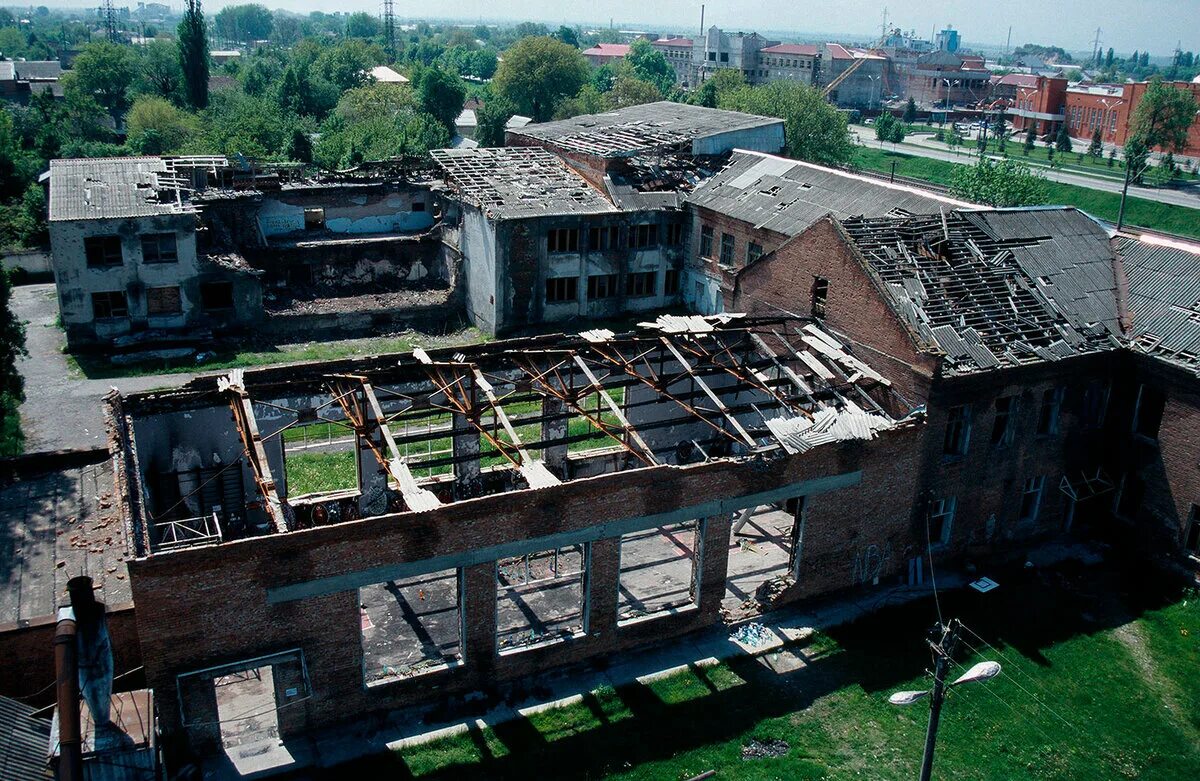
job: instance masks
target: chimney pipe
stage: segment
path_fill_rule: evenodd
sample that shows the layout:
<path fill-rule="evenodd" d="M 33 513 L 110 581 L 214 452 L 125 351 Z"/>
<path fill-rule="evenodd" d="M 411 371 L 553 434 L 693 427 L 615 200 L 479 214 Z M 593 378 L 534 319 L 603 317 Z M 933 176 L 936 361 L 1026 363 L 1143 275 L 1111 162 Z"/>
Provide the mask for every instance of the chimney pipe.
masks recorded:
<path fill-rule="evenodd" d="M 76 624 L 72 609 L 64 607 L 59 610 L 57 627 L 53 642 L 55 655 L 59 750 L 58 777 L 59 781 L 83 781 L 82 757 L 82 741 L 80 721 L 80 701 L 78 683 L 76 635 Z"/>

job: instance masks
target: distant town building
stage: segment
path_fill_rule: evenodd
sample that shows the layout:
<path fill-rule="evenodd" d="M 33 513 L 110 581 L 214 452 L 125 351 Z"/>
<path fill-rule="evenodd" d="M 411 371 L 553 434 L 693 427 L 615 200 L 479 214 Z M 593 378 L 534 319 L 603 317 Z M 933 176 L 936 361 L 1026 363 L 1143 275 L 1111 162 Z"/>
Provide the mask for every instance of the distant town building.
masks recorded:
<path fill-rule="evenodd" d="M 828 96 L 831 103 L 843 108 L 866 109 L 878 108 L 887 97 L 898 92 L 894 87 L 889 59 L 876 51 L 858 48 L 851 48 L 835 43 L 827 43 L 824 48 L 821 83 L 826 84 L 831 83 L 857 60 L 866 60 L 854 72 L 839 84 Z"/>
<path fill-rule="evenodd" d="M 592 66 L 600 67 L 625 57 L 629 52 L 631 48 L 630 44 L 601 43 L 581 52 Z"/>
<path fill-rule="evenodd" d="M 691 82 L 692 61 L 694 42 L 689 38 L 675 37 L 677 38 L 662 38 L 651 41 L 651 45 L 664 56 L 675 72 L 677 85 L 686 88 L 690 86 Z"/>
<path fill-rule="evenodd" d="M 951 28 L 940 30 L 935 39 L 935 47 L 936 49 L 953 53 L 958 51 L 960 44 L 959 32 Z"/>

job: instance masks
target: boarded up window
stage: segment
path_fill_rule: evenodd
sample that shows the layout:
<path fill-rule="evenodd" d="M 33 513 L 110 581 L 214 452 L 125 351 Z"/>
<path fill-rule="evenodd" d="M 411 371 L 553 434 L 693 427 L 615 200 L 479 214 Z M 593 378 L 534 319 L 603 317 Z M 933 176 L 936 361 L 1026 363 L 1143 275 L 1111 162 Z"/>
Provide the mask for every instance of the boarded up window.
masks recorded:
<path fill-rule="evenodd" d="M 182 310 L 181 303 L 180 289 L 177 285 L 172 287 L 160 287 L 148 288 L 146 293 L 147 305 L 147 314 L 151 316 L 172 315 L 180 314 Z"/>

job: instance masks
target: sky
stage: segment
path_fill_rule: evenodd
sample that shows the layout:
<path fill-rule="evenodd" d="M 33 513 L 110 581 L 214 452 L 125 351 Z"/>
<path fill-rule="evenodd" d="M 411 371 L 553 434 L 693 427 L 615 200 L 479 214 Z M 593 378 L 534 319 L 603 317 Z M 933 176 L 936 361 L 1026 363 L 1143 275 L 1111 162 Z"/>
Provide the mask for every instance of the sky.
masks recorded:
<path fill-rule="evenodd" d="M 927 38 L 931 30 L 952 24 L 966 41 L 1004 45 L 1011 24 L 1013 46 L 1028 42 L 1057 45 L 1072 51 L 1091 51 L 1099 27 L 1102 48 L 1114 47 L 1118 53 L 1149 49 L 1153 54 L 1170 55 L 1182 37 L 1183 50 L 1200 50 L 1200 0 L 948 0 L 707 0 L 704 24 L 732 30 L 793 30 L 799 33 L 839 33 L 877 37 L 886 5 L 892 23 Z M 700 30 L 700 2 L 684 0 L 452 0 L 444 5 L 412 0 L 395 0 L 396 17 L 420 17 L 432 14 L 465 19 L 512 19 L 564 23 L 603 22 L 612 17 L 619 27 L 658 28 L 689 32 Z M 358 0 L 337 3 L 326 0 L 264 0 L 267 6 L 299 11 L 360 9 L 378 13 L 380 1 Z M 209 0 L 206 5 L 219 6 L 219 0 Z"/>
<path fill-rule="evenodd" d="M 732 31 L 766 30 L 816 34 L 878 37 L 886 5 L 890 23 L 928 38 L 932 30 L 952 25 L 966 42 L 1004 46 L 1011 25 L 1013 46 L 1029 42 L 1060 46 L 1070 51 L 1091 51 L 1098 26 L 1102 50 L 1112 46 L 1118 54 L 1148 50 L 1155 56 L 1169 56 L 1180 41 L 1183 50 L 1200 51 L 1200 0 L 707 0 L 704 26 L 716 25 Z M 397 18 L 452 18 L 472 21 L 483 20 L 540 21 L 552 24 L 607 24 L 611 17 L 619 28 L 694 33 L 700 29 L 700 1 L 685 0 L 451 0 L 437 4 L 421 0 L 393 0 Z M 378 15 L 382 3 L 378 0 L 255 0 L 269 7 L 298 11 L 366 11 Z M 251 0 L 204 0 L 208 11 Z M 76 6 L 79 0 L 52 0 L 47 4 Z M 136 0 L 114 0 L 115 5 L 136 5 Z M 180 0 L 156 0 L 180 8 Z"/>

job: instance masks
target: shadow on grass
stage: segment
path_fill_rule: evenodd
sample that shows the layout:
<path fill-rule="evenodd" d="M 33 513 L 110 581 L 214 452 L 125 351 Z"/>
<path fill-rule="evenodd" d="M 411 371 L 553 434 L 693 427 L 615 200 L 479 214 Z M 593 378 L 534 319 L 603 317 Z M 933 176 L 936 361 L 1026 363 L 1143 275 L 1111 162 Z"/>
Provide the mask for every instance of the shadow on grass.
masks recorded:
<path fill-rule="evenodd" d="M 469 735 L 479 760 L 453 761 L 429 773 L 397 752 L 368 758 L 339 767 L 328 776 L 416 778 L 461 779 L 594 778 L 696 749 L 737 740 L 765 720 L 803 710 L 824 696 L 853 685 L 881 698 L 884 692 L 922 676 L 931 662 L 923 637 L 936 619 L 935 603 L 929 599 L 883 610 L 828 632 L 819 643 L 788 648 L 807 664 L 787 673 L 775 673 L 753 658 L 730 659 L 718 675 L 739 677 L 741 683 L 723 688 L 713 677 L 715 670 L 693 667 L 687 684 L 703 690 L 677 703 L 664 702 L 663 690 L 671 681 L 620 686 L 614 695 L 633 718 L 611 719 L 593 694 L 585 696 L 583 706 L 595 716 L 599 726 L 549 742 L 529 717 L 494 726 L 490 744 L 486 733 L 473 727 Z M 1006 655 L 1015 652 L 1037 664 L 1050 665 L 1042 650 L 1075 636 L 1109 630 L 1177 599 L 1178 589 L 1149 575 L 1146 568 L 1120 562 L 1096 568 L 1070 563 L 1047 569 L 989 571 L 1002 587 L 986 595 L 966 590 L 941 595 L 941 608 L 946 618 L 956 617 Z M 836 651 L 824 654 L 820 647 L 832 638 Z M 971 636 L 971 643 L 982 647 L 981 639 Z"/>

